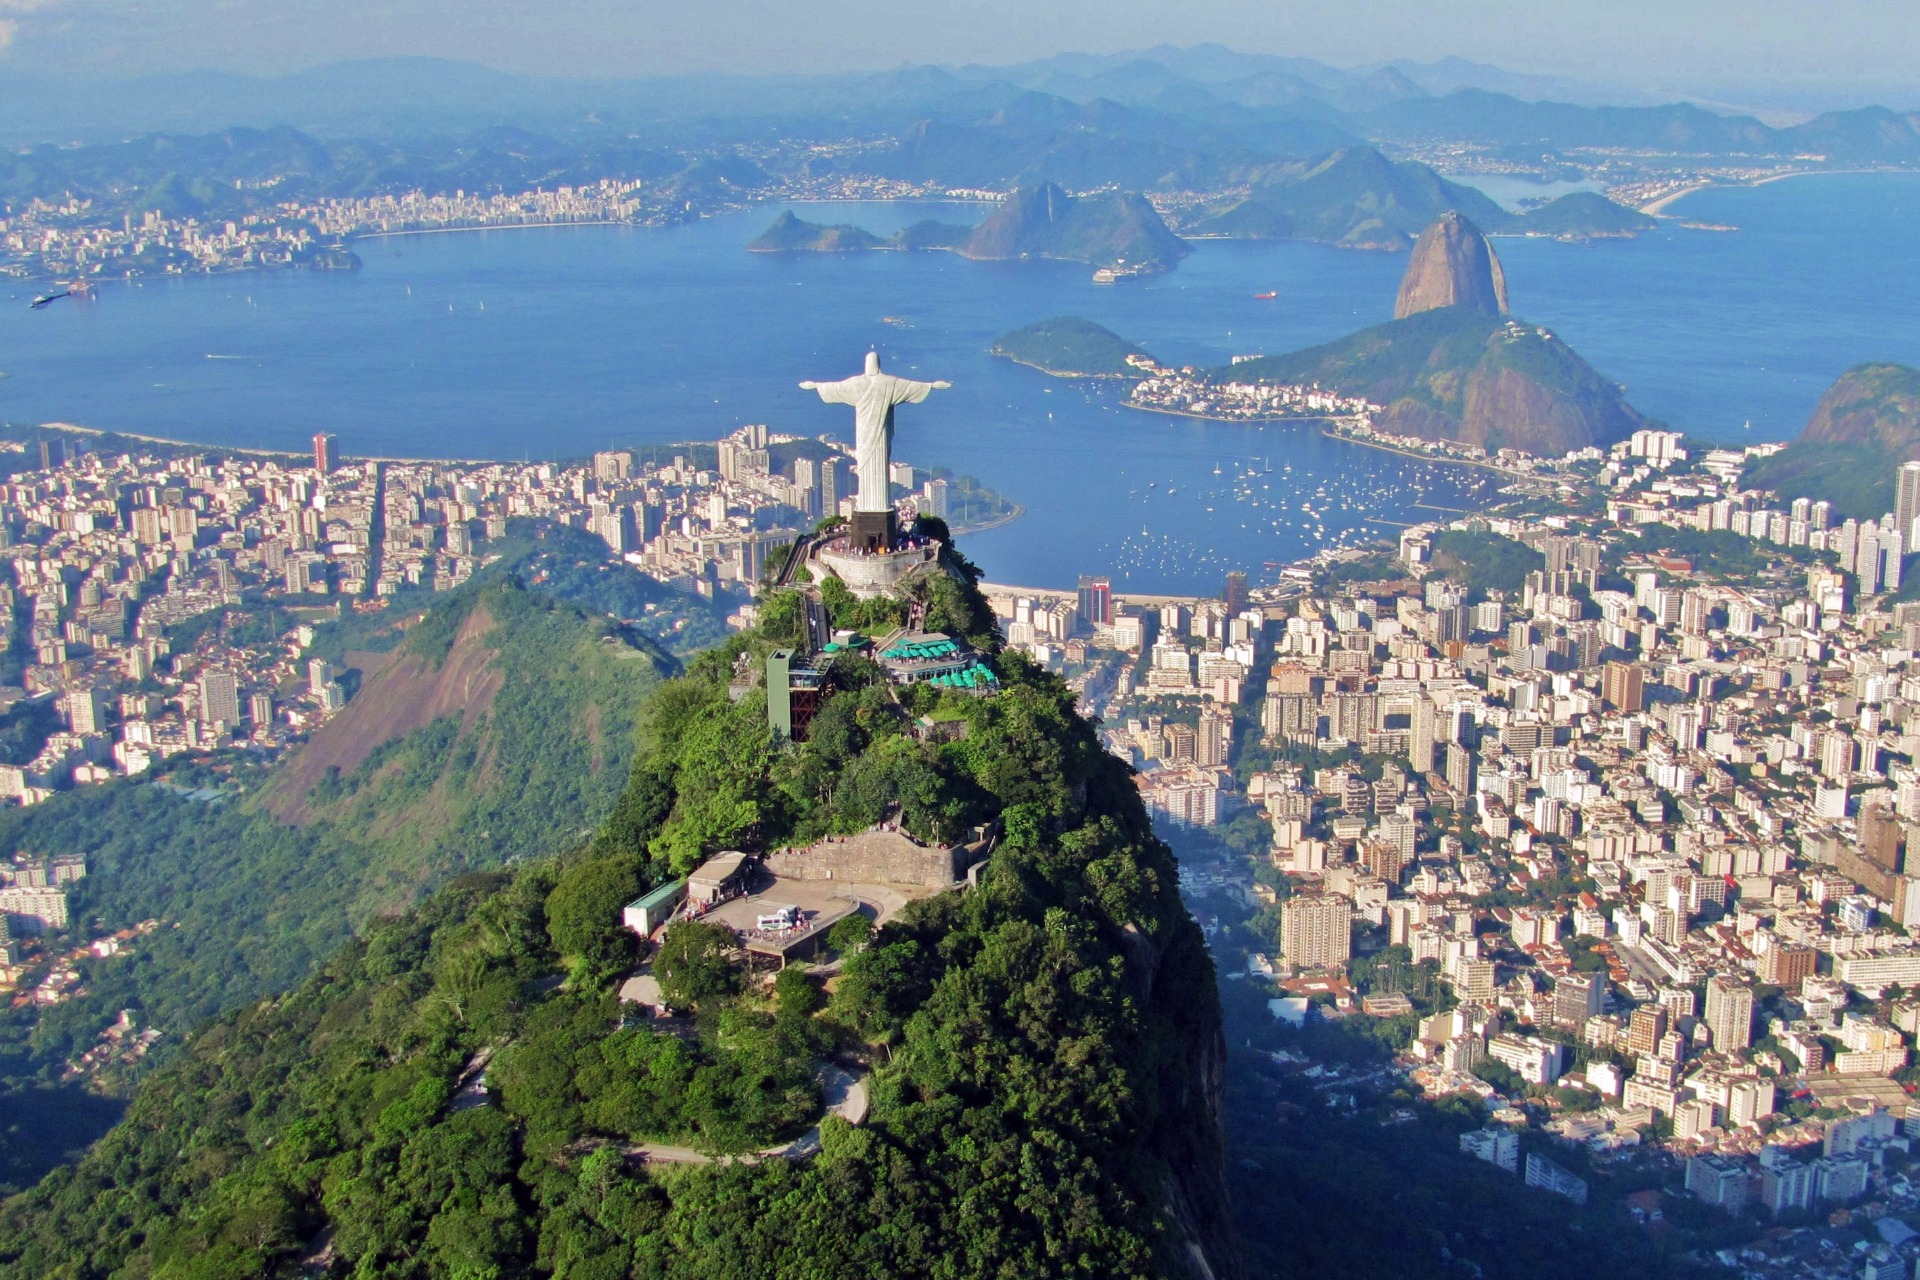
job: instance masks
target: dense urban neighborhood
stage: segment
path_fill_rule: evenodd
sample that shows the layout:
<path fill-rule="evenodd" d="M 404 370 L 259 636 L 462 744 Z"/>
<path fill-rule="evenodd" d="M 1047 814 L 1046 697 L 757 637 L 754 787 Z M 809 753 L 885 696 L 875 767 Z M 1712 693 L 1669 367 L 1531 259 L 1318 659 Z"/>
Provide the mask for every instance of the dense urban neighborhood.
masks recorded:
<path fill-rule="evenodd" d="M 1486 1123 L 1461 1137 L 1461 1150 L 1583 1204 L 1594 1184 L 1669 1185 L 1744 1222 L 1801 1226 L 1850 1207 L 1884 1223 L 1873 1248 L 1906 1244 L 1901 1218 L 1916 1206 L 1904 1170 L 1914 1034 L 1920 1027 L 1920 870 L 1907 860 L 1920 820 L 1914 712 L 1920 604 L 1903 598 L 1901 570 L 1920 510 L 1920 464 L 1900 470 L 1898 510 L 1874 521 L 1836 518 L 1828 501 L 1777 502 L 1738 483 L 1750 450 L 1690 450 L 1678 435 L 1653 430 L 1543 466 L 1496 512 L 1402 530 L 1393 551 L 1330 554 L 1252 592 L 1237 575 L 1219 600 L 1126 600 L 1092 577 L 1075 593 L 997 593 L 1008 642 L 1069 675 L 1183 855 L 1183 877 L 1230 977 L 1265 991 L 1272 1016 L 1324 1051 L 1328 1027 L 1393 1050 L 1386 1076 L 1350 1069 L 1347 1083 L 1397 1079 L 1430 1101 L 1474 1097 Z M 1275 1051 L 1283 1070 L 1316 1077 L 1329 1105 L 1354 1105 L 1333 1066 L 1298 1048 Z M 1805 1244 L 1789 1233 L 1741 1264 L 1789 1263 Z M 1829 1269 L 1778 1274 L 1856 1274 L 1859 1259 L 1842 1248 Z"/>

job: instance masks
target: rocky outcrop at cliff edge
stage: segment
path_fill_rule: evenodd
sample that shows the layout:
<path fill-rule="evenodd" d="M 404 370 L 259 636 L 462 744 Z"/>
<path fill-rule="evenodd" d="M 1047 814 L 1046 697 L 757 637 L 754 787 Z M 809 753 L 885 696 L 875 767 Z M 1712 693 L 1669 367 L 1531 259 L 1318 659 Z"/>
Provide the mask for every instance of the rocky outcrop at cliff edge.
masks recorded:
<path fill-rule="evenodd" d="M 1866 446 L 1905 460 L 1920 457 L 1920 370 L 1895 363 L 1870 363 L 1858 365 L 1842 374 L 1823 395 L 1795 443 L 1806 444 Z"/>
<path fill-rule="evenodd" d="M 1418 237 L 1396 299 L 1394 315 L 1397 320 L 1429 310 L 1447 307 L 1462 307 L 1495 316 L 1507 312 L 1507 296 L 1503 270 L 1487 239 L 1473 223 L 1459 213 L 1451 211 L 1442 215 Z"/>

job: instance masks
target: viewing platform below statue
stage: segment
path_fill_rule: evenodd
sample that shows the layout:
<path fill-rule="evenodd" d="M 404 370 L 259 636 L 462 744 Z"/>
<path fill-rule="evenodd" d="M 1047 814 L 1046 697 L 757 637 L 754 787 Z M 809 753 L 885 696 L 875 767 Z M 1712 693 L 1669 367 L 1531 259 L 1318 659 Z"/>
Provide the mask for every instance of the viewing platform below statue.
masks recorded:
<path fill-rule="evenodd" d="M 817 546 L 810 559 L 818 568 L 840 580 L 856 598 L 869 599 L 890 594 L 910 575 L 938 561 L 940 544 L 932 539 L 911 535 L 895 536 L 891 550 L 869 549 L 849 531 Z"/>

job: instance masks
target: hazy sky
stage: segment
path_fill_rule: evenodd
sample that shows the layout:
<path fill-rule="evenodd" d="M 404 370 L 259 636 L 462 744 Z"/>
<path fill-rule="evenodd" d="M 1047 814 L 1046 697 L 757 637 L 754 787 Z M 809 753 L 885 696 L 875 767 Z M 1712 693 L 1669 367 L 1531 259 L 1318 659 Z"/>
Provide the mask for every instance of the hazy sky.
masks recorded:
<path fill-rule="evenodd" d="M 1889 0 L 1419 0 L 955 0 L 940 5 L 914 0 L 433 0 L 0 0 L 0 35 L 12 64 L 118 73 L 213 68 L 271 74 L 350 57 L 418 53 L 476 61 L 511 70 L 582 75 L 635 75 L 674 71 L 884 68 L 907 62 L 1007 62 L 1069 50 L 1098 52 L 1212 40 L 1250 51 L 1301 54 L 1341 64 L 1459 55 L 1521 71 L 1570 75 L 1615 85 L 1695 91 L 1750 85 L 1859 86 L 1865 98 L 1919 83 L 1920 6 Z"/>

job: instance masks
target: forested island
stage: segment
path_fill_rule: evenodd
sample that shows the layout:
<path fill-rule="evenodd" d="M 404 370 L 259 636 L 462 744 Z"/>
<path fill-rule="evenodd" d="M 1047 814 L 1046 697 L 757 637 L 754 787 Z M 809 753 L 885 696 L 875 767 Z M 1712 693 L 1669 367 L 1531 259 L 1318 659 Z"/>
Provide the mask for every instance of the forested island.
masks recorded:
<path fill-rule="evenodd" d="M 1057 376 L 1080 377 L 1119 377 L 1140 376 L 1140 368 L 1128 363 L 1128 357 L 1146 357 L 1146 351 L 1102 326 L 1079 317 L 1063 316 L 1029 325 L 1000 336 L 991 344 L 991 353 Z"/>

